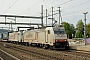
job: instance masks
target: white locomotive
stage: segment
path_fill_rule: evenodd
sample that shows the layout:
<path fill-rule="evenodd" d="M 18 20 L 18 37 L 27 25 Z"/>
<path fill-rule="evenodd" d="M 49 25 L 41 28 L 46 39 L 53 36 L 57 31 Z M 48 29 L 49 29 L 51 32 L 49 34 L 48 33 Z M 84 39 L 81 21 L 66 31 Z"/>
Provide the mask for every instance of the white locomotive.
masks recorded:
<path fill-rule="evenodd" d="M 45 27 L 47 28 L 37 29 L 33 29 L 22 32 L 19 32 L 9 33 L 9 40 L 14 41 L 20 42 L 25 44 L 28 45 L 38 46 L 44 48 L 57 49 L 65 48 L 66 50 L 69 46 L 69 44 L 67 40 L 67 35 L 66 35 L 64 27 Z M 12 36 L 14 39 L 11 39 Z M 13 33 L 13 37 L 12 35 Z"/>

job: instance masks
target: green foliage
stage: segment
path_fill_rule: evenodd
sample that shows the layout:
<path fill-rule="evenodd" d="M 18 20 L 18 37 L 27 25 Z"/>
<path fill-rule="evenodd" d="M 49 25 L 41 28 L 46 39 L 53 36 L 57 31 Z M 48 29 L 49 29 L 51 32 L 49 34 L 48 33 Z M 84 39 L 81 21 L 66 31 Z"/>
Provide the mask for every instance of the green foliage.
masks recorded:
<path fill-rule="evenodd" d="M 73 24 L 69 24 L 68 22 L 63 22 L 62 24 L 64 27 L 66 31 L 66 33 L 68 37 L 68 38 L 72 38 L 72 34 L 75 38 L 83 38 L 84 36 L 84 24 L 82 20 L 79 20 L 76 25 L 76 28 L 74 28 Z M 89 38 L 90 38 L 90 23 L 86 25 L 86 37 Z"/>
<path fill-rule="evenodd" d="M 90 22 L 88 25 L 87 23 L 86 30 L 86 34 L 87 38 L 90 38 Z"/>
<path fill-rule="evenodd" d="M 75 34 L 75 38 L 82 38 L 83 37 L 83 33 L 84 23 L 83 24 L 82 20 L 79 20 L 76 26 L 75 31 L 76 31 Z"/>
<path fill-rule="evenodd" d="M 66 23 L 68 22 L 63 22 L 62 24 L 64 27 L 66 31 L 67 36 L 69 37 L 67 38 L 72 38 L 72 34 L 74 34 L 74 25 L 72 24 Z"/>
<path fill-rule="evenodd" d="M 84 22 L 83 24 L 82 20 L 79 20 L 76 26 L 76 27 L 80 29 L 84 27 Z"/>
<path fill-rule="evenodd" d="M 80 30 L 77 30 L 75 34 L 75 38 L 82 38 L 82 34 Z"/>

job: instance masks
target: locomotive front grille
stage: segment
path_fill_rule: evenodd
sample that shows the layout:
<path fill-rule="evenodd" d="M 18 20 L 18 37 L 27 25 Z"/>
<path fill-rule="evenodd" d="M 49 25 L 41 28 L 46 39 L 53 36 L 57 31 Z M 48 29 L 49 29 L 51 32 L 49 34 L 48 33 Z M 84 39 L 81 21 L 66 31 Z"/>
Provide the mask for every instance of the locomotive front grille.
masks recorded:
<path fill-rule="evenodd" d="M 64 48 L 67 44 L 67 42 L 63 42 L 59 43 L 58 42 L 54 43 L 55 48 Z"/>

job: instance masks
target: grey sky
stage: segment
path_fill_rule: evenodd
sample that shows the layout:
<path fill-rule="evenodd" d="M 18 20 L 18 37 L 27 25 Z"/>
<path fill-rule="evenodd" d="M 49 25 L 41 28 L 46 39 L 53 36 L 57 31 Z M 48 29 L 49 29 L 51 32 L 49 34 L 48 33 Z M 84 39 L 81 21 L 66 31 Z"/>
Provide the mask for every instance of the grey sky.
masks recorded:
<path fill-rule="evenodd" d="M 90 16 L 89 18 L 90 14 L 90 0 L 0 0 L 0 14 L 5 14 L 16 15 L 20 15 L 35 16 L 40 16 L 41 10 L 41 5 L 45 6 L 44 7 L 44 10 L 48 9 L 48 14 L 51 14 L 50 10 L 51 11 L 50 7 L 51 8 L 53 5 L 54 9 L 55 12 L 53 13 L 55 13 L 59 12 L 57 10 L 59 9 L 56 7 L 60 6 L 61 8 L 61 12 L 63 20 L 63 21 L 68 22 L 72 24 L 74 24 L 74 26 L 75 26 L 78 20 L 82 19 L 84 23 L 84 14 L 82 13 L 87 12 L 88 12 L 87 17 L 87 23 L 90 23 Z M 40 23 L 41 21 L 42 20 L 30 19 L 18 19 L 17 17 L 17 22 L 25 22 Z M 59 21 L 58 20 L 58 14 L 54 16 L 55 20 Z M 0 21 L 3 22 L 4 22 L 4 18 L 2 17 L 0 17 Z M 1 26 L 10 26 L 8 25 L 0 25 Z M 12 20 L 8 20 L 7 18 L 7 22 L 9 22 Z M 48 23 L 51 23 L 51 21 L 48 21 Z M 18 27 L 14 25 L 13 25 L 13 27 Z M 45 24 L 45 20 L 44 18 L 44 22 Z"/>

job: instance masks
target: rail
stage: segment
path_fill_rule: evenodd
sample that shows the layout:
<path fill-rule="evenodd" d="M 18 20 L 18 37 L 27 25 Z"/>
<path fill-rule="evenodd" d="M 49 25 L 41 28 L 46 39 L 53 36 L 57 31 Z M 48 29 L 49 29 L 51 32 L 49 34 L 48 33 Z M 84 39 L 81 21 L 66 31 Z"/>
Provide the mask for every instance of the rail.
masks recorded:
<path fill-rule="evenodd" d="M 0 50 L 1 51 L 6 54 L 17 60 L 21 60 L 20 59 L 8 53 L 1 49 Z"/>

